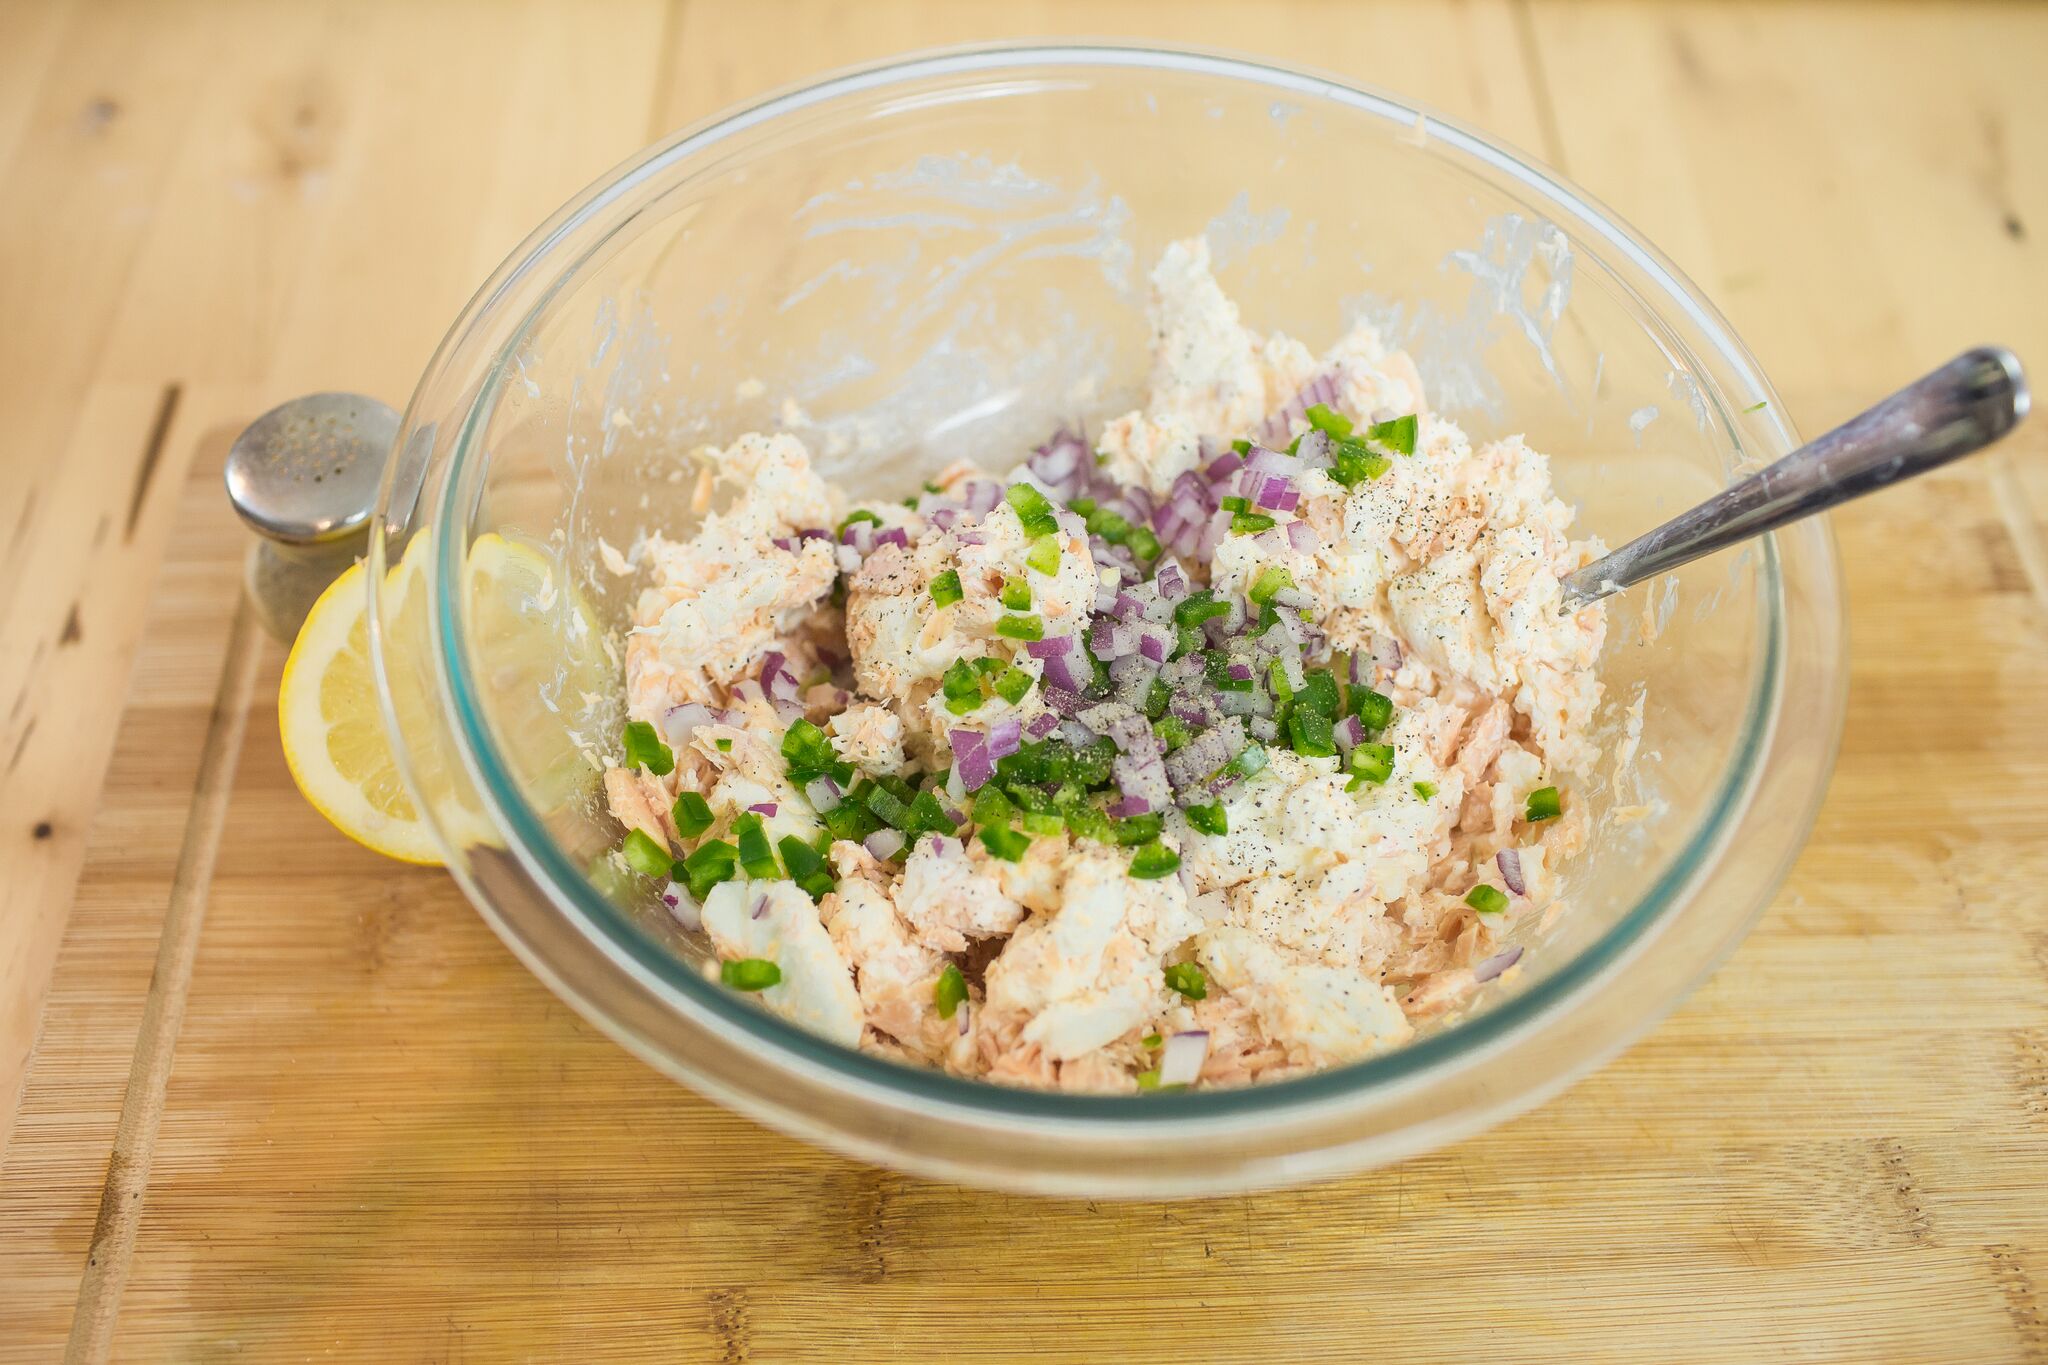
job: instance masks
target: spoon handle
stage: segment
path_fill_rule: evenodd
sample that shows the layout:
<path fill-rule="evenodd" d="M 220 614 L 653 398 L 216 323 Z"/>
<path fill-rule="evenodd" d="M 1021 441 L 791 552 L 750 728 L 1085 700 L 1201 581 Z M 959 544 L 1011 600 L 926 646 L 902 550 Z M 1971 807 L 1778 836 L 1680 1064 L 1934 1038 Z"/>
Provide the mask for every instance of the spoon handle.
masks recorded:
<path fill-rule="evenodd" d="M 2030 395 L 2018 358 L 2001 346 L 1969 350 L 1857 416 L 1692 509 L 1563 579 L 1563 607 L 1571 610 L 1737 542 L 1921 474 L 1987 446 L 2007 434 L 2027 413 Z"/>

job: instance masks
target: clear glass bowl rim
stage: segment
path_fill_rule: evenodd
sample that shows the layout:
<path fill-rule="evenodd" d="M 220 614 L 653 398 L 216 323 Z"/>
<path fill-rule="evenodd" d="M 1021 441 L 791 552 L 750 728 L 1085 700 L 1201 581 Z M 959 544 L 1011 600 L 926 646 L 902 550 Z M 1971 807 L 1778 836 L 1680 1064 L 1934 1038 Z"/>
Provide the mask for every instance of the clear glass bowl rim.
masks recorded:
<path fill-rule="evenodd" d="M 1081 1095 L 1010 1088 L 911 1067 L 829 1043 L 706 981 L 600 893 L 558 847 L 499 760 L 463 654 L 458 584 L 468 530 L 458 514 L 467 499 L 442 497 L 433 531 L 437 561 L 430 607 L 435 676 L 456 722 L 454 741 L 524 870 L 546 889 L 557 908 L 582 924 L 585 940 L 685 1012 L 741 1034 L 810 1076 L 898 1107 L 938 1108 L 967 1121 L 1027 1120 L 1041 1129 L 1221 1126 L 1390 1093 L 1473 1059 L 1564 1010 L 1639 946 L 1685 901 L 1685 889 L 1711 867 L 1757 780 L 1771 740 L 1783 669 L 1785 594 L 1774 537 L 1762 541 L 1757 578 L 1763 646 L 1735 752 L 1705 819 L 1643 897 L 1598 939 L 1538 982 L 1483 1012 L 1391 1052 L 1306 1077 L 1236 1089 L 1128 1096 Z M 633 220 L 631 214 L 613 223 L 573 260 L 549 259 L 561 243 L 683 160 L 772 119 L 830 100 L 931 78 L 990 71 L 1022 76 L 1044 66 L 1162 69 L 1263 85 L 1280 95 L 1331 101 L 1441 142 L 1575 211 L 1599 235 L 1595 244 L 1573 237 L 1575 252 L 1594 246 L 1621 256 L 1656 283 L 1664 298 L 1652 302 L 1611 272 L 1610 281 L 1654 317 L 1678 310 L 1741 379 L 1743 392 L 1764 394 L 1784 448 L 1798 443 L 1777 396 L 1734 331 L 1682 272 L 1598 201 L 1498 142 L 1417 104 L 1331 74 L 1193 47 L 1109 42 L 1053 43 L 1021 41 L 932 50 L 852 68 L 779 90 L 701 121 L 642 151 L 586 189 L 525 240 L 479 289 L 430 362 L 415 395 L 427 393 L 437 372 L 513 281 L 549 268 L 555 279 L 513 328 L 464 416 L 444 482 L 459 487 L 481 454 L 484 429 L 520 339 L 590 256 Z M 1608 1056 L 1647 1029 L 1717 965 L 1719 959 L 1701 961 L 1686 989 L 1616 1035 Z M 1704 371 L 1681 337 L 1668 336 L 1696 375 Z M 1702 387 L 1726 424 L 1719 384 Z M 594 1022 L 609 1029 L 600 1001 L 586 1001 Z M 382 558 L 382 515 L 373 569 Z M 473 902 L 477 888 L 458 870 Z"/>

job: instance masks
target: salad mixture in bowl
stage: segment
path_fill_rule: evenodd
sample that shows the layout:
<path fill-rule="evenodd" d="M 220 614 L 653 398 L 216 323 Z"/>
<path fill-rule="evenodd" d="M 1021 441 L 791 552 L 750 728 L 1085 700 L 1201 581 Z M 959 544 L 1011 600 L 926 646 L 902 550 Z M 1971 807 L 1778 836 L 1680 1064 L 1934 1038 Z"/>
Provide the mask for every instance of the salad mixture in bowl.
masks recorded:
<path fill-rule="evenodd" d="M 1517 963 L 1509 926 L 1561 912 L 1557 869 L 1586 839 L 1572 781 L 1592 771 L 1604 608 L 1561 609 L 1559 579 L 1604 552 L 1553 493 L 1547 459 L 1516 436 L 1480 443 L 1430 408 L 1416 364 L 1361 322 L 1321 356 L 1293 338 L 1246 329 L 1198 237 L 1168 246 L 1151 275 L 1152 352 L 1144 405 L 1088 432 L 1064 428 L 1018 464 L 1014 451 L 956 464 L 896 502 L 854 501 L 820 475 L 795 434 L 750 434 L 699 455 L 699 510 L 724 480 L 733 498 L 679 540 L 652 530 L 607 565 L 639 586 L 623 660 L 628 723 L 604 790 L 626 833 L 616 856 L 716 948 L 718 978 L 790 1021 L 847 1046 L 1006 1085 L 1108 1093 L 1245 1084 L 1347 1063 L 1403 1043 Z"/>

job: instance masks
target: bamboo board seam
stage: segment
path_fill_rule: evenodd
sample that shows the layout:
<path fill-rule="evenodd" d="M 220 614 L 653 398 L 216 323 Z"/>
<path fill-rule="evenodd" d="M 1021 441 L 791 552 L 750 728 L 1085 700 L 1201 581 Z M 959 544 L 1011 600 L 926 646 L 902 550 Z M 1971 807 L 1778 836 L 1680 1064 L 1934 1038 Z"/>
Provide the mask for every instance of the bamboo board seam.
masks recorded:
<path fill-rule="evenodd" d="M 246 595 L 238 599 L 168 903 L 97 1216 L 76 1303 L 65 1358 L 66 1362 L 99 1362 L 108 1359 L 138 1227 L 219 846 L 236 776 L 263 638 Z"/>

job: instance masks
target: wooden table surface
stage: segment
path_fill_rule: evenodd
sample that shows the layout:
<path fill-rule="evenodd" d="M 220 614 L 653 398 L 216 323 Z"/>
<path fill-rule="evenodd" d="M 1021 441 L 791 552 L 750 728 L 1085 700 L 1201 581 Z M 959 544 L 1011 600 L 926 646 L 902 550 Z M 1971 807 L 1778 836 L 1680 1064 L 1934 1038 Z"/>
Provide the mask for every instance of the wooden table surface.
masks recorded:
<path fill-rule="evenodd" d="M 441 875 L 382 862 L 333 833 L 293 794 L 274 732 L 280 650 L 237 617 L 239 535 L 217 489 L 222 450 L 241 424 L 278 399 L 324 387 L 402 397 L 475 282 L 561 199 L 651 138 L 740 97 L 823 68 L 919 45 L 1020 34 L 1150 35 L 1243 49 L 1338 69 L 1437 105 L 1555 163 L 1658 241 L 1724 306 L 1810 433 L 1971 342 L 2005 341 L 2048 372 L 2048 11 L 2018 5 L 1087 0 L 442 4 L 0 3 L 0 847 L 0 1360 L 129 1358 L 582 1359 L 629 1351 L 677 1359 L 1109 1359 L 2048 1360 L 2048 423 L 2038 418 L 2006 449 L 1837 518 L 1854 613 L 1850 722 L 1830 800 L 1789 886 L 1734 960 L 1659 1031 L 1562 1098 L 1489 1134 L 1395 1168 L 1298 1191 L 1179 1204 L 1050 1202 L 973 1193 L 860 1167 L 761 1130 L 668 1083 L 603 1040 L 520 969 Z"/>

